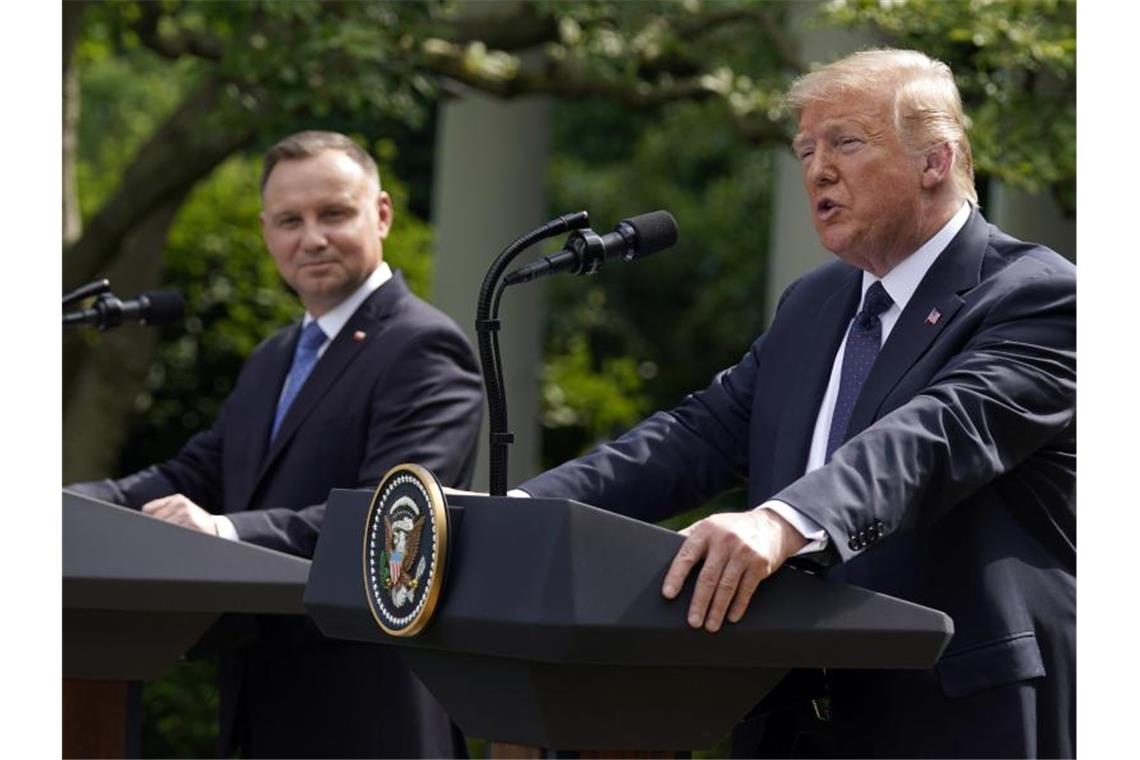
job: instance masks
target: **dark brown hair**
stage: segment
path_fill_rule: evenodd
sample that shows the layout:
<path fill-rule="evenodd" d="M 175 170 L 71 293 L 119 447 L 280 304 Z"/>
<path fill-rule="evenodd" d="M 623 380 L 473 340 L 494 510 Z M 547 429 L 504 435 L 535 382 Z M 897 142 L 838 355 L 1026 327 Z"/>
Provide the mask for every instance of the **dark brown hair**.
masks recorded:
<path fill-rule="evenodd" d="M 377 188 L 381 187 L 377 163 L 366 150 L 346 135 L 334 132 L 309 130 L 296 133 L 277 142 L 266 152 L 260 182 L 260 188 L 263 192 L 269 177 L 277 164 L 282 161 L 309 158 L 328 150 L 340 150 L 364 169 L 377 182 Z"/>

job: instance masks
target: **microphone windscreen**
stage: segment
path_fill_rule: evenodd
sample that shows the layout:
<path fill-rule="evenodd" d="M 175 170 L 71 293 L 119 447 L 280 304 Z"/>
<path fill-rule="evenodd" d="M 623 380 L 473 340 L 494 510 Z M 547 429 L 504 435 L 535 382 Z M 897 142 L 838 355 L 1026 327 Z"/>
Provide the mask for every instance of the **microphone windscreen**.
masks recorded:
<path fill-rule="evenodd" d="M 185 301 L 181 293 L 174 290 L 161 290 L 159 291 L 149 291 L 140 295 L 139 302 L 146 298 L 146 305 L 140 316 L 150 325 L 157 325 L 173 323 L 181 319 L 184 313 Z"/>
<path fill-rule="evenodd" d="M 659 210 L 633 217 L 625 221 L 634 229 L 637 235 L 637 250 L 634 258 L 639 258 L 669 248 L 677 242 L 678 236 L 677 224 L 672 214 L 664 210 Z"/>

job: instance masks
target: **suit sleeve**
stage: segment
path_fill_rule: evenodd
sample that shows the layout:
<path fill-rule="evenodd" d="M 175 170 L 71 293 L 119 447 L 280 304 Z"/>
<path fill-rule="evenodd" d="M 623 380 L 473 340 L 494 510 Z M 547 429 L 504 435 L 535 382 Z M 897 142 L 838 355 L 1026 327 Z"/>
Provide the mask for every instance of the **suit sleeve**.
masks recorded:
<path fill-rule="evenodd" d="M 369 435 L 355 483 L 345 483 L 342 487 L 374 488 L 387 470 L 400 463 L 415 462 L 431 470 L 442 484 L 468 488 L 474 467 L 476 443 L 482 417 L 482 384 L 472 350 L 458 329 L 422 330 L 410 340 L 404 350 L 390 361 L 391 370 L 379 379 L 371 394 Z M 322 502 L 296 510 L 283 507 L 227 514 L 242 540 L 301 556 L 312 556 L 326 508 Z"/>
<path fill-rule="evenodd" d="M 718 374 L 705 390 L 692 394 L 673 410 L 656 413 L 614 441 L 602 445 L 586 455 L 548 471 L 518 486 L 532 496 L 570 498 L 646 521 L 657 521 L 695 507 L 724 490 L 742 484 L 746 475 L 750 414 L 757 363 L 764 337 L 757 340 L 738 364 Z"/>
<path fill-rule="evenodd" d="M 584 456 L 559 466 L 517 486 L 533 497 L 569 498 L 652 523 L 697 507 L 723 491 L 744 484 L 747 475 L 750 419 L 757 370 L 764 343 L 763 335 L 755 341 L 738 364 L 719 373 L 705 390 L 688 396 L 677 408 L 667 412 L 658 412 L 611 443 L 606 443 Z M 801 281 L 791 283 L 781 295 L 777 312 Z"/>
<path fill-rule="evenodd" d="M 849 560 L 867 545 L 858 538 L 871 530 L 878 539 L 898 530 L 924 530 L 955 505 L 1028 460 L 1075 424 L 1076 359 L 1075 348 L 1075 276 L 1055 273 L 1026 279 L 997 299 L 966 346 L 934 376 L 924 391 L 883 417 L 839 448 L 828 464 L 807 474 L 774 496 L 816 520 L 829 534 L 832 550 L 824 561 Z"/>

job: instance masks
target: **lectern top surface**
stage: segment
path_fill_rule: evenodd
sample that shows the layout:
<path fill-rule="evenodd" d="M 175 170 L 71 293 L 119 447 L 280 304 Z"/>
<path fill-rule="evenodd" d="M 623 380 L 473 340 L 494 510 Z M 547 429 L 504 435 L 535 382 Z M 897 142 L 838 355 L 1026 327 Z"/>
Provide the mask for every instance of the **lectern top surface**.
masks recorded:
<path fill-rule="evenodd" d="M 65 607 L 87 608 L 204 611 L 242 611 L 303 613 L 301 600 L 311 564 L 309 560 L 242 542 L 227 540 L 175 525 L 132 510 L 63 490 L 63 574 Z"/>

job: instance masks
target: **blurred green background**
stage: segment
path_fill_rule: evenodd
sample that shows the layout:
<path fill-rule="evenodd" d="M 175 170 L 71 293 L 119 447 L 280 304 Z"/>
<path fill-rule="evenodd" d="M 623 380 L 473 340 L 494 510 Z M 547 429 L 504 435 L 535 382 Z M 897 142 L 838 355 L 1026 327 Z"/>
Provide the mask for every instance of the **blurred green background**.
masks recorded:
<path fill-rule="evenodd" d="M 706 383 L 716 371 L 735 362 L 763 327 L 776 150 L 785 150 L 791 124 L 778 107 L 778 95 L 791 79 L 817 62 L 799 59 L 797 40 L 807 29 L 846 28 L 866 31 L 887 44 L 920 49 L 951 64 L 966 102 L 981 189 L 989 178 L 1052 198 L 1065 216 L 1076 216 L 1076 3 L 1059 1 L 875 0 L 815 3 L 806 21 L 792 21 L 788 2 L 718 2 L 190 2 L 65 2 L 64 6 L 64 289 L 108 274 L 121 296 L 159 286 L 179 288 L 188 299 L 186 323 L 159 331 L 127 328 L 108 334 L 70 333 L 64 339 L 64 481 L 126 473 L 173 454 L 190 434 L 211 422 L 251 348 L 301 312 L 264 251 L 257 222 L 260 152 L 282 135 L 308 127 L 351 133 L 378 157 L 385 188 L 395 197 L 397 225 L 384 252 L 420 295 L 430 295 L 433 269 L 432 189 L 438 107 L 453 83 L 506 98 L 538 94 L 552 97 L 552 143 L 546 188 L 551 216 L 587 207 L 595 219 L 615 220 L 644 209 L 667 208 L 689 220 L 676 254 L 634 271 L 614 267 L 604 278 L 550 280 L 541 379 L 542 463 L 559 463 Z M 216 705 L 210 663 L 188 663 L 144 689 L 144 757 L 191 757 L 214 753 Z M 541 56 L 542 66 L 521 68 L 517 55 Z M 731 494 L 715 506 L 735 505 Z"/>

